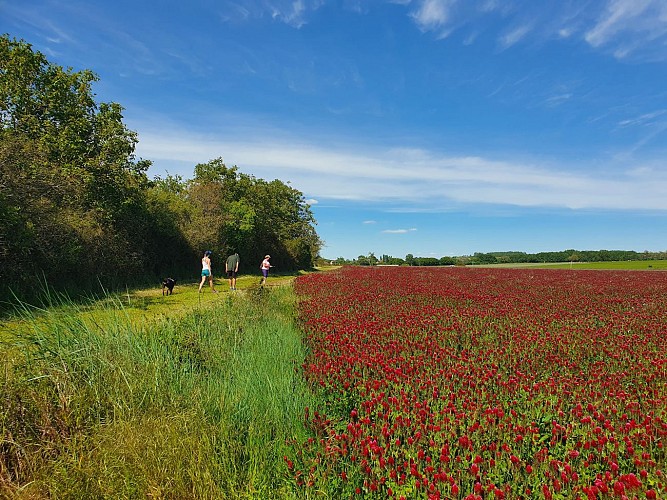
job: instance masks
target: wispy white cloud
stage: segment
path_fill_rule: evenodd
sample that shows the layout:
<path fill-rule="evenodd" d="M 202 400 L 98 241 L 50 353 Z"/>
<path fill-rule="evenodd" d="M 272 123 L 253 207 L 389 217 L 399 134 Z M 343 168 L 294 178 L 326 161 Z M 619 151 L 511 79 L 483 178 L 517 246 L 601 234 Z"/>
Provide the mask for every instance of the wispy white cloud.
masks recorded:
<path fill-rule="evenodd" d="M 78 57 L 87 61 L 90 56 L 96 62 L 103 50 L 106 65 L 123 75 L 134 73 L 145 75 L 164 75 L 171 71 L 169 64 L 162 59 L 162 50 L 156 48 L 155 39 L 145 39 L 144 34 L 131 31 L 124 22 L 118 22 L 108 15 L 102 6 L 71 1 L 58 3 L 57 15 L 47 16 L 38 8 L 31 7 L 29 2 L 7 10 L 8 18 L 19 24 L 27 24 L 33 27 L 44 41 L 43 44 L 36 43 L 36 48 L 57 60 L 61 53 L 69 53 L 67 66 L 76 66 Z M 180 58 L 180 62 L 193 68 L 197 57 Z M 95 34 L 95 40 L 92 44 L 85 32 L 92 30 Z M 71 28 L 72 25 L 85 26 L 85 30 Z M 163 50 L 171 56 L 175 55 L 168 50 Z"/>
<path fill-rule="evenodd" d="M 251 17 L 251 13 L 246 5 L 242 5 L 236 2 L 227 2 L 225 8 L 221 14 L 219 14 L 221 21 L 226 22 L 232 20 L 236 20 L 245 21 Z"/>
<path fill-rule="evenodd" d="M 667 59 L 667 3 L 663 0 L 603 0 L 596 2 L 558 2 L 547 4 L 525 0 L 479 0 L 475 2 L 467 2 L 460 0 L 389 0 L 389 3 L 405 6 L 406 13 L 420 31 L 434 33 L 436 39 L 446 38 L 453 32 L 465 27 L 469 33 L 461 40 L 464 45 L 471 45 L 477 41 L 485 30 L 493 30 L 501 50 L 506 50 L 522 42 L 551 39 L 560 40 L 582 39 L 592 47 L 607 51 L 618 58 L 630 57 L 636 54 L 650 53 L 652 58 Z M 221 17 L 225 20 L 248 21 L 268 15 L 273 19 L 298 29 L 309 22 L 309 17 L 329 0 L 255 0 L 247 2 L 227 2 L 225 12 Z M 369 12 L 368 6 L 359 0 L 352 0 L 343 6 L 346 11 L 364 15 Z M 495 22 L 489 23 L 488 18 L 494 18 Z"/>
<path fill-rule="evenodd" d="M 308 23 L 308 17 L 310 13 L 320 8 L 325 2 L 325 0 L 268 0 L 264 1 L 250 1 L 244 2 L 226 1 L 225 7 L 220 15 L 220 19 L 224 22 L 239 22 L 248 21 L 269 15 L 273 20 L 286 24 L 294 28 L 298 29 Z M 356 9 L 352 6 L 349 10 L 361 13 L 364 10 Z"/>
<path fill-rule="evenodd" d="M 546 99 L 545 104 L 550 107 L 554 107 L 564 103 L 571 99 L 573 94 L 571 93 L 564 93 L 560 94 L 551 96 Z"/>
<path fill-rule="evenodd" d="M 417 231 L 417 229 L 415 228 L 411 228 L 407 229 L 391 229 L 383 230 L 382 233 L 393 234 L 405 234 L 411 232 Z"/>
<path fill-rule="evenodd" d="M 363 224 L 376 224 L 376 221 L 374 220 L 367 220 L 363 221 Z"/>
<path fill-rule="evenodd" d="M 558 36 L 562 38 L 569 38 L 573 33 L 573 29 L 569 27 L 564 27 L 566 28 L 560 28 L 557 32 Z"/>
<path fill-rule="evenodd" d="M 649 144 L 656 142 L 656 138 L 664 136 L 667 131 L 667 109 L 661 109 L 646 113 L 630 118 L 619 121 L 617 125 L 619 129 L 635 129 L 640 136 L 633 145 L 624 151 L 617 153 L 617 157 L 625 161 L 631 161 L 635 154 Z M 646 168 L 642 166 L 633 170 Z"/>
<path fill-rule="evenodd" d="M 401 202 L 415 206 L 444 210 L 460 204 L 493 204 L 528 207 L 596 208 L 626 210 L 667 210 L 667 176 L 645 178 L 627 173 L 642 166 L 641 162 L 626 159 L 602 172 L 588 172 L 588 165 L 556 162 L 527 162 L 521 159 L 495 159 L 491 157 L 449 155 L 438 152 L 411 148 L 379 150 L 356 150 L 351 147 L 324 147 L 287 138 L 276 141 L 274 133 L 266 133 L 271 139 L 250 141 L 233 138 L 222 140 L 189 135 L 181 131 L 167 133 L 164 128 L 151 133 L 145 129 L 141 134 L 137 155 L 155 161 L 155 170 L 164 162 L 179 162 L 184 172 L 171 172 L 190 177 L 194 165 L 221 156 L 231 164 L 238 164 L 243 171 L 265 178 L 278 178 L 291 181 L 293 186 L 314 199 Z"/>
<path fill-rule="evenodd" d="M 411 14 L 411 16 L 419 28 L 423 31 L 428 31 L 442 28 L 450 19 L 450 10 L 457 0 L 422 0 Z"/>
<path fill-rule="evenodd" d="M 636 142 L 630 150 L 626 152 L 626 156 L 630 158 L 640 150 L 650 143 L 655 142 L 655 139 L 664 135 L 667 130 L 667 121 L 662 121 L 654 124 L 650 127 L 647 133 Z"/>
<path fill-rule="evenodd" d="M 487 0 L 479 2 L 478 10 L 482 12 L 491 12 L 503 7 L 503 5 L 507 5 L 507 3 L 500 0 Z"/>
<path fill-rule="evenodd" d="M 314 205 L 318 204 L 320 202 L 316 199 L 312 198 L 308 199 L 306 199 L 304 200 L 306 204 L 311 205 L 311 206 Z"/>
<path fill-rule="evenodd" d="M 585 34 L 584 39 L 595 48 L 610 45 L 615 47 L 613 52 L 616 57 L 623 58 L 636 51 L 642 49 L 649 44 L 658 48 L 663 59 L 667 52 L 666 42 L 667 38 L 667 4 L 662 0 L 608 0 L 604 10 L 594 24 Z"/>
<path fill-rule="evenodd" d="M 3 3 L 2 8 L 4 20 L 14 23 L 28 25 L 37 30 L 50 46 L 56 46 L 66 42 L 73 44 L 77 43 L 76 38 L 67 30 L 59 25 L 57 21 L 45 17 L 38 7 L 31 6 L 29 3 L 10 3 Z"/>
<path fill-rule="evenodd" d="M 478 32 L 472 32 L 464 39 L 463 44 L 467 46 L 468 45 L 472 45 L 475 41 L 479 34 Z"/>
<path fill-rule="evenodd" d="M 303 0 L 298 0 L 291 2 L 286 9 L 283 9 L 274 7 L 272 15 L 273 19 L 279 19 L 287 24 L 297 28 L 299 28 L 306 23 L 304 16 L 306 9 L 305 4 Z"/>
<path fill-rule="evenodd" d="M 628 29 L 630 24 L 641 16 L 651 4 L 651 0 L 613 0 L 607 4 L 605 11 L 600 17 L 595 25 L 586 33 L 585 38 L 587 42 L 596 47 L 608 42 L 621 31 Z"/>
<path fill-rule="evenodd" d="M 517 27 L 506 33 L 499 38 L 499 42 L 502 48 L 506 49 L 514 45 L 520 41 L 532 30 L 532 26 L 528 25 L 522 25 Z"/>
<path fill-rule="evenodd" d="M 654 123 L 656 118 L 658 118 L 667 114 L 667 109 L 661 109 L 653 112 L 643 114 L 637 117 L 632 118 L 623 120 L 618 123 L 619 126 L 623 127 L 639 125 L 644 125 Z"/>
<path fill-rule="evenodd" d="M 422 32 L 436 32 L 436 38 L 444 38 L 454 31 L 466 26 L 470 33 L 461 41 L 465 46 L 475 42 L 483 30 L 497 29 L 499 33 L 495 35 L 501 49 L 506 50 L 522 42 L 552 39 L 558 40 L 581 39 L 596 49 L 607 51 L 618 58 L 649 55 L 654 59 L 667 59 L 667 3 L 663 0 L 604 0 L 599 2 L 555 3 L 545 7 L 544 3 L 519 0 L 500 2 L 493 0 L 475 3 L 476 8 L 459 0 L 419 0 L 408 5 L 408 14 Z M 487 23 L 489 17 L 494 17 L 499 23 Z"/>

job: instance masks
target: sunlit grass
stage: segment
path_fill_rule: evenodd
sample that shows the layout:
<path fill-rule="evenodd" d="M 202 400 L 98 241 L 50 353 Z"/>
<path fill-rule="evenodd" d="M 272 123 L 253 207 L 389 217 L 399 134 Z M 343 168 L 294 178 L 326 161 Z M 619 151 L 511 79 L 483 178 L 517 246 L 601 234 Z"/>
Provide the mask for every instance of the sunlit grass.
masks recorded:
<path fill-rule="evenodd" d="M 0 497 L 109 498 L 283 498 L 291 495 L 291 483 L 282 457 L 290 440 L 303 441 L 309 434 L 303 426 L 304 407 L 317 405 L 299 375 L 306 352 L 294 320 L 295 298 L 290 286 L 256 287 L 253 276 L 243 276 L 237 283 L 239 292 L 231 293 L 220 279 L 216 284 L 221 293 L 197 293 L 197 283 L 178 284 L 173 296 L 163 297 L 160 288 L 104 297 L 85 304 L 74 304 L 61 297 L 49 308 L 20 307 L 11 328 L 5 328 L 1 387 L 3 408 L 1 419 Z M 291 276 L 270 278 L 270 284 L 291 280 Z"/>
<path fill-rule="evenodd" d="M 7 335 L 11 335 L 31 324 L 47 310 L 51 318 L 58 315 L 69 316 L 73 315 L 90 325 L 103 324 L 118 316 L 129 321 L 136 326 L 169 318 L 181 317 L 194 309 L 212 306 L 219 303 L 224 297 L 233 293 L 242 294 L 258 285 L 260 279 L 258 275 L 240 275 L 237 280 L 237 292 L 230 291 L 228 279 L 220 277 L 214 279 L 214 287 L 220 293 L 212 294 L 208 284 L 198 293 L 199 281 L 177 282 L 173 295 L 163 295 L 160 282 L 151 288 L 129 289 L 122 292 L 110 293 L 102 289 L 96 294 L 74 300 L 66 294 L 55 292 L 44 286 L 39 305 L 29 305 L 18 302 L 11 313 L 0 319 L 0 341 Z M 272 274 L 267 282 L 268 286 L 286 285 L 303 272 Z M 30 322 L 23 321 L 26 317 L 30 317 Z"/>
<path fill-rule="evenodd" d="M 555 265 L 554 268 L 557 268 L 566 269 L 564 268 L 599 270 L 663 270 L 667 269 L 667 261 L 663 260 L 651 260 L 647 261 L 624 261 L 602 262 L 593 262 L 589 263 L 585 262 L 574 262 L 572 263 Z"/>

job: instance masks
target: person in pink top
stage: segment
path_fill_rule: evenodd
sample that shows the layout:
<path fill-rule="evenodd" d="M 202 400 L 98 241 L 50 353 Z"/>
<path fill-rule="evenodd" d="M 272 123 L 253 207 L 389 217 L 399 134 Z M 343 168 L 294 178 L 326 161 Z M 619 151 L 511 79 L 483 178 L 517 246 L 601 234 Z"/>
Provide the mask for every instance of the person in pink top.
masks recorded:
<path fill-rule="evenodd" d="M 269 269 L 274 266 L 271 266 L 269 261 L 270 257 L 271 256 L 267 254 L 262 262 L 260 266 L 260 269 L 262 273 L 262 278 L 260 284 L 260 285 L 264 285 L 268 276 L 269 270 Z"/>

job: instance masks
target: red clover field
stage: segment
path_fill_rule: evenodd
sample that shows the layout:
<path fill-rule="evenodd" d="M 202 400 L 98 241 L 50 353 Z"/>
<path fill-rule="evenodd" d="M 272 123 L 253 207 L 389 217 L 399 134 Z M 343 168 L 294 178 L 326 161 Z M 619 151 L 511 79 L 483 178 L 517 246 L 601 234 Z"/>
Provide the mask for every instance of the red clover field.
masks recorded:
<path fill-rule="evenodd" d="M 306 420 L 316 437 L 294 444 L 292 456 L 285 456 L 286 465 L 304 495 L 315 496 L 323 490 L 333 497 L 485 499 L 515 498 L 558 499 L 667 499 L 667 273 L 656 271 L 599 271 L 528 269 L 345 267 L 334 272 L 303 275 L 294 284 L 300 299 L 300 315 L 309 351 L 303 369 L 307 381 L 323 395 L 325 403 L 318 411 L 306 409 Z"/>

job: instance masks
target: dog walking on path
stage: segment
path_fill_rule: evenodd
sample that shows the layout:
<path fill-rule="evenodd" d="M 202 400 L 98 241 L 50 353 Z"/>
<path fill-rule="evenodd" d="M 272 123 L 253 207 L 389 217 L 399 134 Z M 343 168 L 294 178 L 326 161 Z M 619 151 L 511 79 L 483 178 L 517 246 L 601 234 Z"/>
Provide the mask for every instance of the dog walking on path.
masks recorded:
<path fill-rule="evenodd" d="M 173 293 L 173 289 L 175 285 L 176 281 L 175 279 L 171 278 L 165 278 L 162 283 L 162 295 L 164 296 L 166 291 L 166 295 L 174 294 Z"/>

